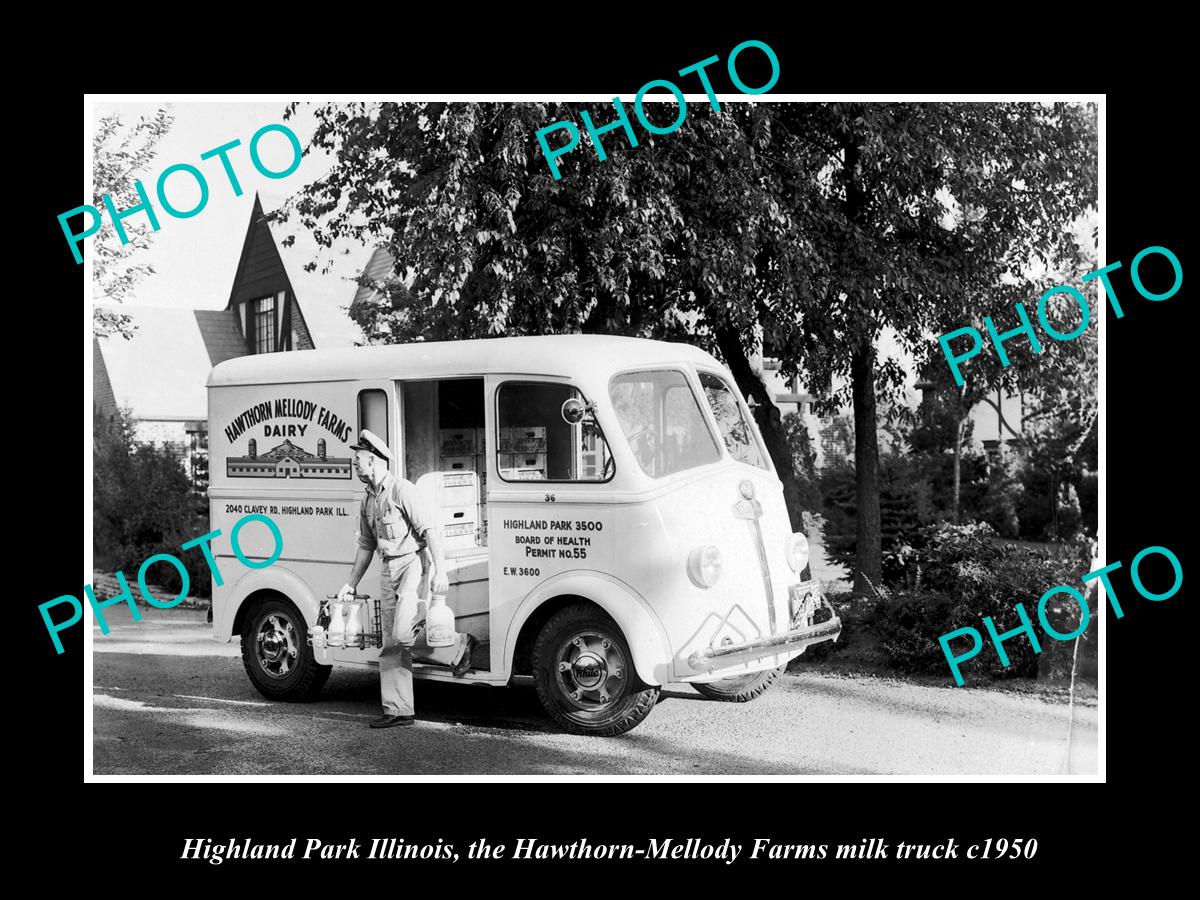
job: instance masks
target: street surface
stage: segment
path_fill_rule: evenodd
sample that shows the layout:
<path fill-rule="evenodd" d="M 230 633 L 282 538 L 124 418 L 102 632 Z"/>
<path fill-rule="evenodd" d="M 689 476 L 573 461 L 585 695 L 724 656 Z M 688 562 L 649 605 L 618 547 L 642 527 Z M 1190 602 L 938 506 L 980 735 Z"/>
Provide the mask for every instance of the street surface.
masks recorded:
<path fill-rule="evenodd" d="M 124 607 L 111 608 L 109 636 L 94 629 L 94 772 L 99 775 L 166 774 L 282 775 L 287 774 L 495 774 L 560 775 L 579 774 L 1014 775 L 1095 774 L 1097 770 L 1097 711 L 1093 701 L 1075 705 L 1069 770 L 1062 769 L 1067 754 L 1068 708 L 1066 701 L 995 689 L 936 687 L 883 678 L 808 673 L 785 675 L 760 698 L 746 705 L 708 701 L 686 686 L 672 686 L 650 716 L 636 730 L 615 739 L 561 734 L 542 710 L 531 687 L 497 688 L 418 682 L 416 726 L 372 731 L 365 726 L 381 712 L 376 671 L 336 669 L 316 703 L 269 703 L 254 690 L 243 669 L 238 643 L 215 644 L 203 611 L 146 609 L 142 623 L 131 622 Z"/>

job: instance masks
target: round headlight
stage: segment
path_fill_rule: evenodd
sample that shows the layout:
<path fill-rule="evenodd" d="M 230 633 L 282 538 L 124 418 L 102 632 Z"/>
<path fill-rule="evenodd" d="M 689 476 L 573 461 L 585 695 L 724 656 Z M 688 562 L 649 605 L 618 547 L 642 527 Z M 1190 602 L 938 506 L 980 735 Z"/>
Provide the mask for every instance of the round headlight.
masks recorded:
<path fill-rule="evenodd" d="M 702 588 L 708 588 L 714 585 L 719 579 L 721 572 L 721 555 L 717 547 L 710 545 L 695 548 L 690 554 L 688 562 L 688 573 L 693 583 Z"/>
<path fill-rule="evenodd" d="M 800 573 L 808 563 L 810 554 L 808 541 L 805 535 L 801 533 L 793 533 L 787 540 L 785 554 L 789 567 L 795 572 Z"/>

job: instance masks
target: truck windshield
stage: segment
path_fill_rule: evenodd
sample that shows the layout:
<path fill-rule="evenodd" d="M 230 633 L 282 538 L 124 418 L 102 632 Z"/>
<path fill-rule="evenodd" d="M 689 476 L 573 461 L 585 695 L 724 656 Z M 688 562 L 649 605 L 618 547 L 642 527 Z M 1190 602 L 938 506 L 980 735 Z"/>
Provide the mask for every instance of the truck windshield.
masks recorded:
<path fill-rule="evenodd" d="M 765 458 L 733 390 L 722 378 L 707 372 L 699 372 L 699 379 L 706 399 L 714 415 L 730 456 L 741 462 L 761 468 L 767 468 Z"/>
<path fill-rule="evenodd" d="M 659 477 L 720 460 L 721 452 L 706 422 L 700 406 L 684 374 L 675 370 L 653 370 L 616 375 L 610 382 L 610 395 L 618 421 L 641 468 L 651 477 Z"/>

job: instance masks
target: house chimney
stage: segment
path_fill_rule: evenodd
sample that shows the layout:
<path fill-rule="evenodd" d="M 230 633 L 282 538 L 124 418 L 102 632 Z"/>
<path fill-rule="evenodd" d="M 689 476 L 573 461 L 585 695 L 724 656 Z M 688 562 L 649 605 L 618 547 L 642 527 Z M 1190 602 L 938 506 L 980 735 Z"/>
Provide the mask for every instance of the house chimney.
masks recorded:
<path fill-rule="evenodd" d="M 257 447 L 255 439 L 250 439 L 248 443 L 248 457 L 251 459 L 255 459 L 257 456 Z"/>
<path fill-rule="evenodd" d="M 319 439 L 317 442 L 317 457 L 325 461 L 326 457 L 326 443 L 325 439 Z"/>

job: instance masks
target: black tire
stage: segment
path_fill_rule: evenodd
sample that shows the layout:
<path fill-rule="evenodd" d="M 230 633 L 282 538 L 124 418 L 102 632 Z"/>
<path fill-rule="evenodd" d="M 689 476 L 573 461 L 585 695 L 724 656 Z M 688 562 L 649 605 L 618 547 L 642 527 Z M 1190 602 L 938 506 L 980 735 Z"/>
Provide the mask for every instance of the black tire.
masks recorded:
<path fill-rule="evenodd" d="M 559 726 L 568 732 L 581 735 L 612 736 L 627 732 L 642 722 L 654 708 L 660 688 L 645 686 L 637 676 L 627 642 L 613 619 L 594 605 L 580 603 L 566 607 L 553 615 L 542 628 L 533 647 L 533 669 L 535 686 L 542 705 Z"/>
<path fill-rule="evenodd" d="M 304 618 L 294 604 L 280 596 L 258 601 L 247 613 L 241 629 L 241 644 L 243 664 L 250 679 L 260 694 L 269 699 L 290 702 L 303 702 L 316 697 L 331 674 L 332 666 L 317 664 L 307 640 L 307 628 Z"/>
<path fill-rule="evenodd" d="M 786 665 L 778 668 L 721 679 L 706 683 L 693 683 L 693 687 L 704 696 L 710 699 L 725 702 L 747 702 L 761 696 L 785 670 Z"/>

